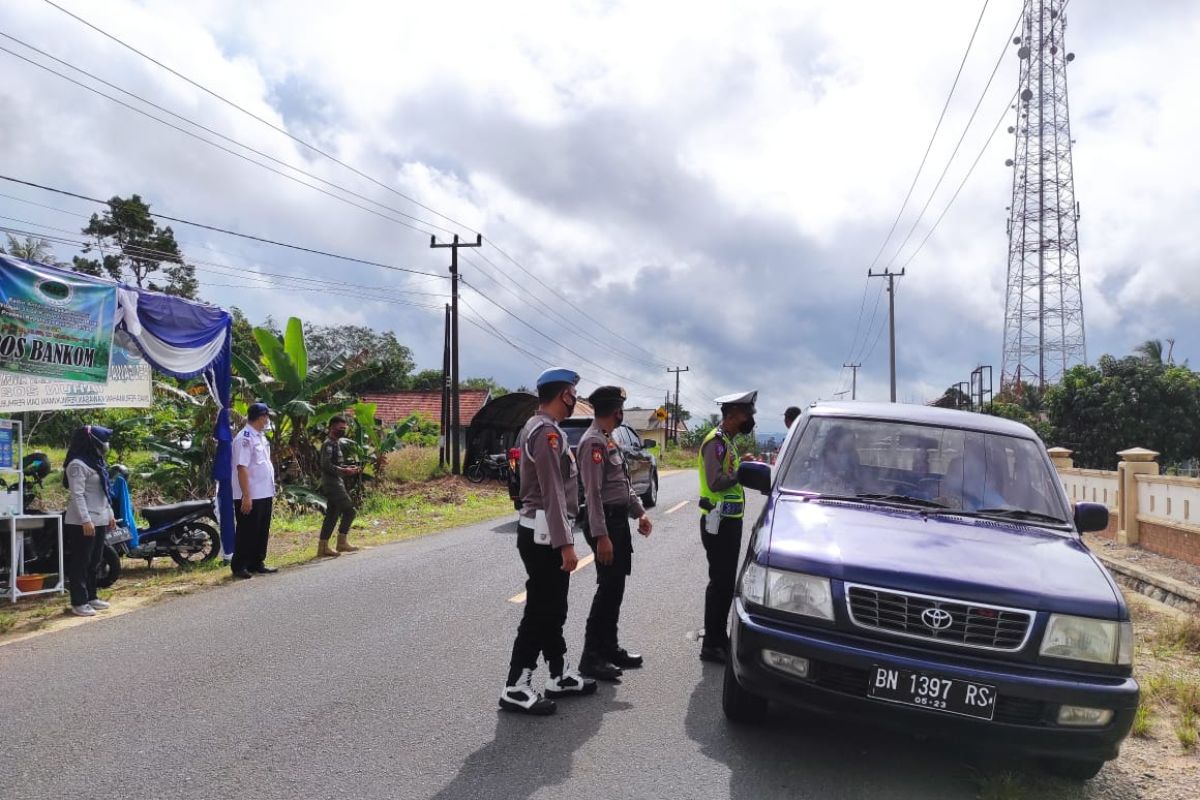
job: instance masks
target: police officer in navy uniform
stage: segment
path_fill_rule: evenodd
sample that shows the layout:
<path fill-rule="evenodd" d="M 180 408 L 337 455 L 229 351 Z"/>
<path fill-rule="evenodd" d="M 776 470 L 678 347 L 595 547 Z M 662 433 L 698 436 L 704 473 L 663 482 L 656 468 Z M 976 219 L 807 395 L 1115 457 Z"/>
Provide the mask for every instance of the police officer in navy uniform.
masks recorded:
<path fill-rule="evenodd" d="M 518 524 L 517 548 L 527 573 L 525 607 L 512 650 L 509 673 L 498 703 L 503 710 L 542 715 L 553 714 L 557 708 L 553 698 L 592 694 L 597 689 L 594 681 L 582 676 L 566 662 L 566 645 L 562 630 L 566 619 L 570 575 L 577 565 L 573 529 L 578 510 L 577 466 L 567 438 L 558 423 L 572 415 L 577 399 L 578 373 L 564 369 L 549 369 L 540 375 L 537 382 L 539 405 L 537 413 L 527 422 L 516 441 L 520 450 L 520 508 Z M 545 686 L 545 698 L 532 687 L 532 678 L 540 654 L 545 659 L 550 674 Z"/>
<path fill-rule="evenodd" d="M 701 538 L 707 557 L 709 579 L 705 594 L 704 636 L 700 659 L 723 664 L 726 660 L 728 644 L 727 620 L 735 589 L 737 567 L 741 552 L 746 493 L 736 478 L 740 461 L 734 440 L 736 436 L 750 434 L 755 426 L 757 391 L 728 395 L 715 400 L 721 405 L 722 421 L 704 438 L 699 455 Z"/>
<path fill-rule="evenodd" d="M 275 479 L 269 444 L 265 434 L 272 412 L 265 403 L 253 403 L 247 411 L 247 424 L 236 436 L 233 443 L 233 456 L 236 472 L 232 487 L 236 515 L 235 544 L 230 566 L 234 577 L 245 579 L 257 574 L 270 574 L 279 570 L 265 565 L 275 490 Z"/>
<path fill-rule="evenodd" d="M 584 648 L 580 662 L 580 674 L 600 680 L 617 680 L 625 669 L 642 667 L 642 655 L 629 652 L 619 644 L 618 623 L 627 578 L 631 573 L 633 552 L 630 519 L 637 519 L 639 534 L 649 536 L 652 525 L 639 498 L 633 491 L 625 455 L 612 438 L 613 430 L 623 423 L 624 388 L 616 386 L 601 386 L 587 398 L 594 410 L 594 420 L 578 444 L 578 462 L 586 509 L 581 523 L 585 536 L 596 557 L 597 586 L 587 623 Z"/>

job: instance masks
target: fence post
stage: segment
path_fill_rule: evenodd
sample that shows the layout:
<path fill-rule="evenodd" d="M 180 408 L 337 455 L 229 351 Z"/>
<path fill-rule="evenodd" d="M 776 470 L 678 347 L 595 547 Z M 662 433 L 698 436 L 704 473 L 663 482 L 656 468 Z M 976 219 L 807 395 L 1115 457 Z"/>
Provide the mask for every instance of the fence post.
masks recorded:
<path fill-rule="evenodd" d="M 1053 447 L 1046 450 L 1051 459 L 1054 466 L 1057 470 L 1070 469 L 1074 467 L 1073 458 L 1073 451 L 1063 447 Z"/>
<path fill-rule="evenodd" d="M 1119 504 L 1119 520 L 1118 543 L 1125 545 L 1136 545 L 1139 540 L 1139 524 L 1137 519 L 1139 508 L 1139 495 L 1136 478 L 1138 474 L 1159 475 L 1159 465 L 1156 460 L 1160 453 L 1143 448 L 1132 448 L 1116 453 L 1122 459 L 1118 466 L 1120 491 Z"/>

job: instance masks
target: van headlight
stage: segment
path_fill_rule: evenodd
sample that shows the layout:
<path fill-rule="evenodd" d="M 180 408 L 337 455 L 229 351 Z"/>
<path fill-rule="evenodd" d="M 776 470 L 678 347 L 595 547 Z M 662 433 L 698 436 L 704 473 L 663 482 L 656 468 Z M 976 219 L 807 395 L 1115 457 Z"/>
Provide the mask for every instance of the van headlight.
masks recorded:
<path fill-rule="evenodd" d="M 744 600 L 776 610 L 798 615 L 834 621 L 831 586 L 828 578 L 789 571 L 766 568 L 751 561 L 744 568 L 741 580 L 741 594 Z"/>
<path fill-rule="evenodd" d="M 1044 656 L 1105 664 L 1128 665 L 1132 664 L 1133 636 L 1131 623 L 1066 615 L 1052 614 L 1049 619 L 1039 652 Z"/>

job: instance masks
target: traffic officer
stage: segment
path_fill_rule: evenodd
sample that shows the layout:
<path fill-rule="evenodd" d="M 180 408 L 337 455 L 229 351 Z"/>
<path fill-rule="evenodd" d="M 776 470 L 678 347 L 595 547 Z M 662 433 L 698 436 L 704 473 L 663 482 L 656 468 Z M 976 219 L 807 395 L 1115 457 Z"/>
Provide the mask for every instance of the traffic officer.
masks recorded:
<path fill-rule="evenodd" d="M 233 457 L 236 468 L 236 477 L 231 486 L 236 509 L 235 546 L 231 561 L 231 567 L 234 577 L 242 579 L 249 578 L 256 574 L 270 574 L 279 570 L 265 565 L 275 487 L 275 479 L 269 443 L 265 434 L 272 412 L 265 403 L 251 404 L 247 412 L 247 424 L 236 436 L 233 443 Z"/>
<path fill-rule="evenodd" d="M 741 548 L 745 502 L 744 488 L 738 483 L 737 474 L 740 461 L 734 442 L 735 436 L 752 433 L 755 425 L 757 391 L 729 395 L 715 399 L 721 406 L 722 421 L 703 440 L 699 457 L 701 524 L 701 539 L 707 555 L 709 578 L 705 595 L 704 638 L 700 656 L 702 660 L 722 663 L 726 661 L 728 644 L 727 619 L 735 590 L 736 574 Z"/>
<path fill-rule="evenodd" d="M 579 469 L 586 512 L 582 520 L 584 535 L 596 558 L 597 587 L 586 626 L 585 641 L 579 669 L 583 675 L 601 680 L 617 680 L 624 669 L 642 667 L 642 655 L 627 651 L 619 645 L 618 624 L 627 576 L 631 573 L 633 547 L 629 519 L 637 519 L 639 533 L 647 537 L 653 528 L 639 498 L 633 491 L 625 455 L 612 439 L 612 431 L 623 422 L 624 389 L 616 386 L 601 386 L 587 398 L 594 410 L 594 419 L 578 444 Z"/>
<path fill-rule="evenodd" d="M 362 468 L 347 464 L 341 449 L 341 439 L 345 436 L 349 423 L 342 415 L 335 415 L 329 422 L 327 438 L 322 444 L 319 460 L 321 479 L 321 491 L 326 501 L 326 509 L 319 538 L 317 557 L 336 557 L 345 552 L 353 552 L 360 549 L 348 543 L 348 535 L 356 513 L 354 502 L 345 485 L 343 478 L 359 474 Z M 329 546 L 329 541 L 336 525 L 339 533 L 336 550 Z"/>
<path fill-rule="evenodd" d="M 552 698 L 595 693 L 596 683 L 569 667 L 565 659 L 566 647 L 563 630 L 566 617 L 570 574 L 577 566 L 573 529 L 578 510 L 577 465 L 567 439 L 558 423 L 572 415 L 577 399 L 578 374 L 568 369 L 549 369 L 537 378 L 538 412 L 524 425 L 516 444 L 521 449 L 520 470 L 520 509 L 518 523 L 517 547 L 527 574 L 525 608 L 512 649 L 509 674 L 499 700 L 501 709 L 541 715 L 553 714 L 557 708 Z M 544 657 L 550 674 L 545 686 L 545 698 L 532 688 L 532 678 L 540 654 Z"/>

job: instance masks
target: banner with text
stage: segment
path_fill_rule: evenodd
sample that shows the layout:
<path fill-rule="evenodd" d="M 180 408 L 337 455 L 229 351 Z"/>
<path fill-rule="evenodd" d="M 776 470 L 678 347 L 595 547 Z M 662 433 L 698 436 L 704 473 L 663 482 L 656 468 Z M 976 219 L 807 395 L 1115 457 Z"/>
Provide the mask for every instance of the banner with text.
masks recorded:
<path fill-rule="evenodd" d="M 113 337 L 111 362 L 106 383 L 85 383 L 74 381 L 66 381 L 0 372 L 0 411 L 6 412 L 123 407 L 134 408 L 146 408 L 152 406 L 152 368 L 141 356 L 133 342 L 127 342 L 124 332 L 119 332 Z"/>
<path fill-rule="evenodd" d="M 71 382 L 104 384 L 108 381 L 117 298 L 115 286 L 57 270 L 49 270 L 8 257 L 0 259 L 0 372 Z"/>

